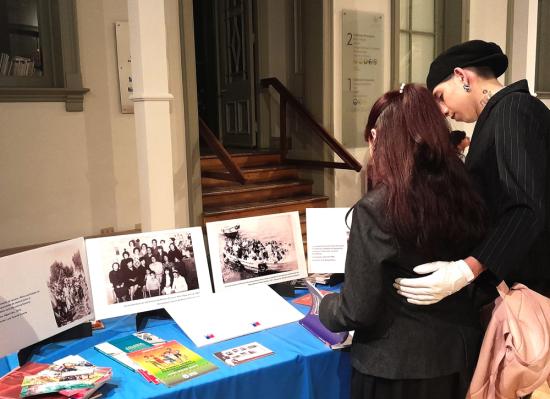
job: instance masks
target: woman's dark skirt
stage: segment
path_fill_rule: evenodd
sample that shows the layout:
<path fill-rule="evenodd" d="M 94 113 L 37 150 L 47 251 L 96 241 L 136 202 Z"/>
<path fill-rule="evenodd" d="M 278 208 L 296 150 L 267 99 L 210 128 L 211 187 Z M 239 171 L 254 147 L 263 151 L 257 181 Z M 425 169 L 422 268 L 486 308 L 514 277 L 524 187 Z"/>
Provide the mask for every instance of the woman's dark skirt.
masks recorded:
<path fill-rule="evenodd" d="M 427 379 L 413 379 L 393 380 L 381 378 L 363 374 L 353 368 L 351 387 L 351 399 L 464 399 L 470 383 L 463 373 L 455 373 L 450 375 Z"/>

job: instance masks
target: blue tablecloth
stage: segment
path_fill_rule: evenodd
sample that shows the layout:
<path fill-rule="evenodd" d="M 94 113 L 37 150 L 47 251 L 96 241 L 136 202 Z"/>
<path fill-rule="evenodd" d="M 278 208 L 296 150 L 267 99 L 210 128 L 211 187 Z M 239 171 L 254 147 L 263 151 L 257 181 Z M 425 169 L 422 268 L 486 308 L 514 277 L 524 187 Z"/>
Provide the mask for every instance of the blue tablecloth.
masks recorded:
<path fill-rule="evenodd" d="M 179 327 L 171 320 L 150 319 L 145 330 L 168 340 L 176 340 L 215 364 L 220 369 L 169 388 L 161 384 L 155 385 L 146 381 L 139 375 L 98 352 L 92 347 L 99 343 L 135 332 L 135 315 L 128 316 L 104 320 L 106 328 L 94 331 L 91 337 L 46 345 L 33 357 L 31 361 L 50 363 L 62 357 L 72 354 L 78 354 L 96 365 L 113 368 L 113 379 L 100 390 L 106 398 L 187 398 L 192 399 L 221 398 L 260 398 L 264 399 L 295 398 L 313 398 L 317 399 L 330 398 L 348 398 L 351 372 L 349 353 L 331 350 L 297 323 L 293 323 L 203 347 L 198 349 Z M 267 357 L 233 367 L 227 365 L 213 355 L 213 353 L 256 341 L 276 353 Z M 16 354 L 0 359 L 0 375 L 4 374 L 18 365 Z M 302 313 L 308 311 L 305 306 L 295 305 Z"/>

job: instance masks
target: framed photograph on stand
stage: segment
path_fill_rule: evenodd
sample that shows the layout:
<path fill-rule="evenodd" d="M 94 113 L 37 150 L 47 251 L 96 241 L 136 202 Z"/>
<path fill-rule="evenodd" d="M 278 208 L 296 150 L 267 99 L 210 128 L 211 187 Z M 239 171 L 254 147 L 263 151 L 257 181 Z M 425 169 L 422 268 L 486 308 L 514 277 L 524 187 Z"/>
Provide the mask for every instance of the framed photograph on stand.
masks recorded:
<path fill-rule="evenodd" d="M 216 291 L 226 288 L 246 284 L 255 284 L 259 283 L 274 284 L 303 278 L 307 276 L 307 267 L 305 259 L 299 216 L 298 212 L 288 212 L 275 214 L 214 222 L 206 224 L 211 261 L 214 286 Z"/>

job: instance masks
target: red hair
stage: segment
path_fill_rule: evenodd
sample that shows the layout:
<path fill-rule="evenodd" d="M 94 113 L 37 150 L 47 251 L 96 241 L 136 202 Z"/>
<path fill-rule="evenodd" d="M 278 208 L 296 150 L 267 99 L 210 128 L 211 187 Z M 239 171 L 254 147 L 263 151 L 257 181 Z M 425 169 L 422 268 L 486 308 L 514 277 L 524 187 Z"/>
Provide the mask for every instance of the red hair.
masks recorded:
<path fill-rule="evenodd" d="M 390 91 L 376 101 L 370 112 L 365 133 L 366 140 L 371 139 L 371 129 L 376 129 L 376 139 L 371 141 L 373 148 L 373 162 L 369 174 L 374 186 L 383 185 L 387 187 L 387 212 L 390 228 L 397 237 L 418 247 L 430 251 L 437 245 L 446 242 L 458 244 L 481 237 L 484 232 L 484 213 L 482 201 L 473 188 L 463 164 L 449 140 L 449 127 L 431 93 L 422 86 L 408 83 L 401 91 Z"/>

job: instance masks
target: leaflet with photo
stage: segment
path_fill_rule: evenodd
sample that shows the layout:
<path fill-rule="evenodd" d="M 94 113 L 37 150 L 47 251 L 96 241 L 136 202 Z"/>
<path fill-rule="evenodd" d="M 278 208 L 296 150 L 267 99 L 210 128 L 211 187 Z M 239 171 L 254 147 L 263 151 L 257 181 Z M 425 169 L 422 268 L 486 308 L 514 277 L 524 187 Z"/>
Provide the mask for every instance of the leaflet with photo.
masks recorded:
<path fill-rule="evenodd" d="M 274 354 L 274 352 L 257 342 L 252 342 L 247 344 L 214 353 L 214 355 L 226 364 L 230 366 L 235 366 Z"/>

